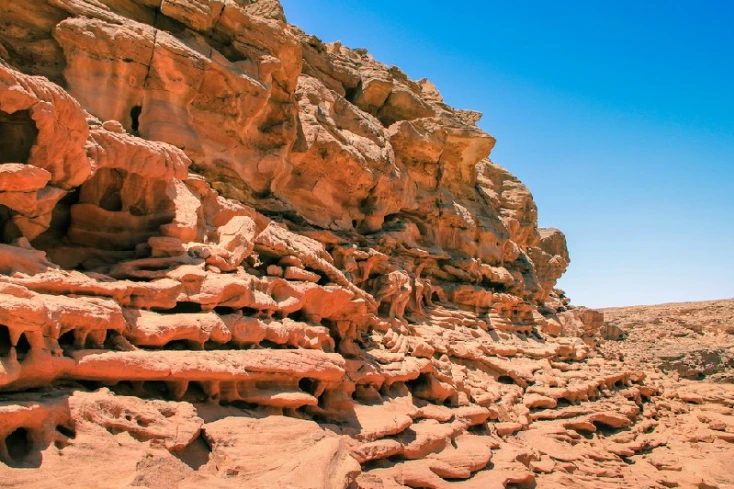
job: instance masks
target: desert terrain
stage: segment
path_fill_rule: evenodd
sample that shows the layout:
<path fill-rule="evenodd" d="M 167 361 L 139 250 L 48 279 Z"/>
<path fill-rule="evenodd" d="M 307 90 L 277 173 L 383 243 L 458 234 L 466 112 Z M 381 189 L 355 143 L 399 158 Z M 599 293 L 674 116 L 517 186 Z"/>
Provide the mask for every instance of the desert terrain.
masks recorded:
<path fill-rule="evenodd" d="M 734 488 L 734 385 L 732 381 L 732 301 L 596 311 L 574 305 L 555 285 L 571 262 L 562 230 L 540 227 L 531 190 L 490 156 L 496 140 L 475 125 L 482 114 L 449 106 L 429 79 L 412 80 L 396 66 L 386 66 L 364 50 L 324 42 L 291 24 L 276 0 L 22 0 L 0 2 L 0 486 L 14 488 L 401 488 Z"/>

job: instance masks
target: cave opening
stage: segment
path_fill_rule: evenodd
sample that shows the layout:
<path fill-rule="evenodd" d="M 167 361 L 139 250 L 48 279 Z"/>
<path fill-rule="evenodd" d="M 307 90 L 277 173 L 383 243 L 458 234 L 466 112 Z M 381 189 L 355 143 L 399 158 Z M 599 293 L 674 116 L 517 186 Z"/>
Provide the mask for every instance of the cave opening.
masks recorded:
<path fill-rule="evenodd" d="M 214 308 L 214 312 L 220 315 L 224 315 L 235 314 L 240 310 L 234 307 L 226 306 L 217 306 Z"/>
<path fill-rule="evenodd" d="M 142 112 L 142 105 L 136 105 L 131 108 L 130 112 L 131 124 L 131 128 L 134 134 L 138 135 L 137 134 L 139 130 L 139 119 Z"/>
<path fill-rule="evenodd" d="M 300 390 L 311 395 L 315 395 L 318 387 L 318 381 L 310 378 L 305 377 L 299 380 L 298 385 Z"/>
<path fill-rule="evenodd" d="M 108 211 L 115 212 L 122 211 L 123 207 L 122 196 L 121 194 L 127 172 L 119 169 L 101 169 L 96 176 L 105 184 L 106 189 L 98 196 L 99 200 L 99 207 Z"/>
<path fill-rule="evenodd" d="M 31 346 L 27 338 L 25 333 L 21 333 L 16 348 L 17 357 L 18 361 L 22 361 L 31 350 Z"/>
<path fill-rule="evenodd" d="M 307 316 L 303 310 L 299 309 L 299 310 L 291 312 L 288 316 L 292 321 L 307 323 L 308 321 Z"/>
<path fill-rule="evenodd" d="M 22 462 L 24 458 L 30 454 L 32 444 L 30 438 L 30 432 L 25 428 L 19 427 L 10 434 L 5 440 L 5 442 L 8 454 L 14 463 Z"/>
<path fill-rule="evenodd" d="M 10 208 L 4 205 L 0 204 L 0 243 L 9 244 L 15 239 L 22 235 L 15 224 L 12 220 L 13 212 Z"/>
<path fill-rule="evenodd" d="M 62 241 L 66 236 L 71 223 L 71 207 L 79 202 L 80 190 L 77 188 L 70 191 L 63 197 L 58 202 L 52 211 L 52 216 L 49 228 L 33 240 L 31 242 L 34 248 L 44 251 L 48 251 L 53 248 L 60 246 Z"/>
<path fill-rule="evenodd" d="M 75 341 L 74 329 L 67 331 L 61 335 L 58 339 L 59 346 L 63 349 L 65 353 L 70 350 L 74 349 Z"/>
<path fill-rule="evenodd" d="M 193 313 L 199 313 L 203 312 L 201 304 L 193 302 L 177 302 L 173 308 L 167 309 L 154 309 L 155 311 L 167 314 L 180 314 L 184 313 L 188 314 Z"/>
<path fill-rule="evenodd" d="M 168 387 L 164 381 L 144 381 L 143 385 L 143 389 L 145 393 L 146 397 L 158 398 L 163 399 L 167 398 L 169 394 L 169 390 Z"/>
<path fill-rule="evenodd" d="M 431 379 L 430 374 L 425 373 L 421 373 L 416 379 L 409 380 L 405 383 L 409 390 L 415 395 L 420 398 L 421 396 L 414 393 L 421 392 L 430 391 Z"/>
<path fill-rule="evenodd" d="M 0 324 L 0 357 L 7 357 L 10 351 L 11 345 L 10 333 L 8 327 Z"/>
<path fill-rule="evenodd" d="M 27 163 L 30 157 L 31 149 L 35 145 L 38 134 L 37 126 L 32 118 L 29 110 L 22 110 L 11 113 L 8 113 L 0 110 L 0 163 Z"/>
<path fill-rule="evenodd" d="M 184 399 L 195 402 L 203 402 L 207 400 L 209 396 L 207 396 L 204 388 L 200 382 L 193 381 L 189 383 Z"/>
<path fill-rule="evenodd" d="M 614 427 L 602 422 L 598 421 L 592 421 L 592 422 L 596 428 L 596 433 L 600 434 L 604 436 L 611 436 L 623 430 Z"/>
<path fill-rule="evenodd" d="M 179 351 L 185 351 L 191 349 L 189 340 L 179 339 L 176 340 L 172 340 L 163 345 L 162 349 L 166 350 Z"/>
<path fill-rule="evenodd" d="M 500 375 L 497 380 L 498 382 L 502 384 L 509 385 L 515 384 L 515 381 L 511 376 L 507 375 Z"/>

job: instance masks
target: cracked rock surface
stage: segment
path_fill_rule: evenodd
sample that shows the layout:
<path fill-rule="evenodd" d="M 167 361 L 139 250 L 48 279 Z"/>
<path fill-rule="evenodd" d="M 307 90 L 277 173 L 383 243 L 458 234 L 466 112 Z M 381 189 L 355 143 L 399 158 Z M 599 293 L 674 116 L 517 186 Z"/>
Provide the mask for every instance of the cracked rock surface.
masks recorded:
<path fill-rule="evenodd" d="M 289 24 L 276 0 L 17 0 L 0 2 L 0 487 L 301 488 L 405 488 L 630 487 L 733 488 L 734 430 L 730 324 L 717 331 L 719 360 L 702 351 L 681 361 L 672 345 L 652 363 L 630 352 L 624 338 L 635 334 L 616 314 L 573 307 L 554 285 L 570 262 L 562 231 L 537 227 L 537 210 L 530 191 L 507 170 L 489 159 L 495 140 L 476 126 L 480 114 L 447 106 L 434 86 L 374 60 L 365 50 L 324 43 Z"/>

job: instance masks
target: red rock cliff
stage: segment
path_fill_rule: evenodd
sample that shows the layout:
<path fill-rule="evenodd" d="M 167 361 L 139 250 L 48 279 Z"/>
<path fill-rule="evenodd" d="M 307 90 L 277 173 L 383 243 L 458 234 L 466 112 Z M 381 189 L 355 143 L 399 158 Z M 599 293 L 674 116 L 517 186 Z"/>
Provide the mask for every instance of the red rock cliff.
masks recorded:
<path fill-rule="evenodd" d="M 323 42 L 286 23 L 280 4 L 267 0 L 25 0 L 0 3 L 0 363 L 0 478 L 11 487 L 293 487 L 532 487 L 536 479 L 562 483 L 564 476 L 580 481 L 624 468 L 624 456 L 645 448 L 638 439 L 607 441 L 608 434 L 631 427 L 644 434 L 643 408 L 655 389 L 645 385 L 643 373 L 597 357 L 592 338 L 602 322 L 592 312 L 568 310 L 552 289 L 570 261 L 561 231 L 537 229 L 537 211 L 530 192 L 517 178 L 488 159 L 495 140 L 475 126 L 480 114 L 448 107 L 429 80 L 412 81 L 397 68 L 382 65 L 365 52 Z"/>

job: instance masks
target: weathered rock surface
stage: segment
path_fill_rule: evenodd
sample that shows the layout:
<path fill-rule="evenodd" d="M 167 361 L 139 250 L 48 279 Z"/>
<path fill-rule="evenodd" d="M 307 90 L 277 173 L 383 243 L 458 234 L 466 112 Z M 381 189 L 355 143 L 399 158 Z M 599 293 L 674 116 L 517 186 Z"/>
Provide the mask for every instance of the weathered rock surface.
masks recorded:
<path fill-rule="evenodd" d="M 711 381 L 732 383 L 734 378 L 734 300 L 664 304 L 653 306 L 642 306 L 604 309 L 604 325 L 599 331 L 606 340 L 603 350 L 607 356 L 622 356 L 627 364 L 645 365 L 682 378 L 694 380 L 705 379 Z"/>
<path fill-rule="evenodd" d="M 571 306 L 554 285 L 569 264 L 564 235 L 556 229 L 539 229 L 532 194 L 517 178 L 488 158 L 495 140 L 475 126 L 481 114 L 449 107 L 428 80 L 414 81 L 362 51 L 325 43 L 288 24 L 276 0 L 23 0 L 0 3 L 0 484 L 4 487 L 301 487 L 305 488 L 492 487 L 732 487 L 733 393 L 731 385 L 674 381 L 643 363 L 626 363 L 598 345 L 610 329 L 599 312 Z"/>

